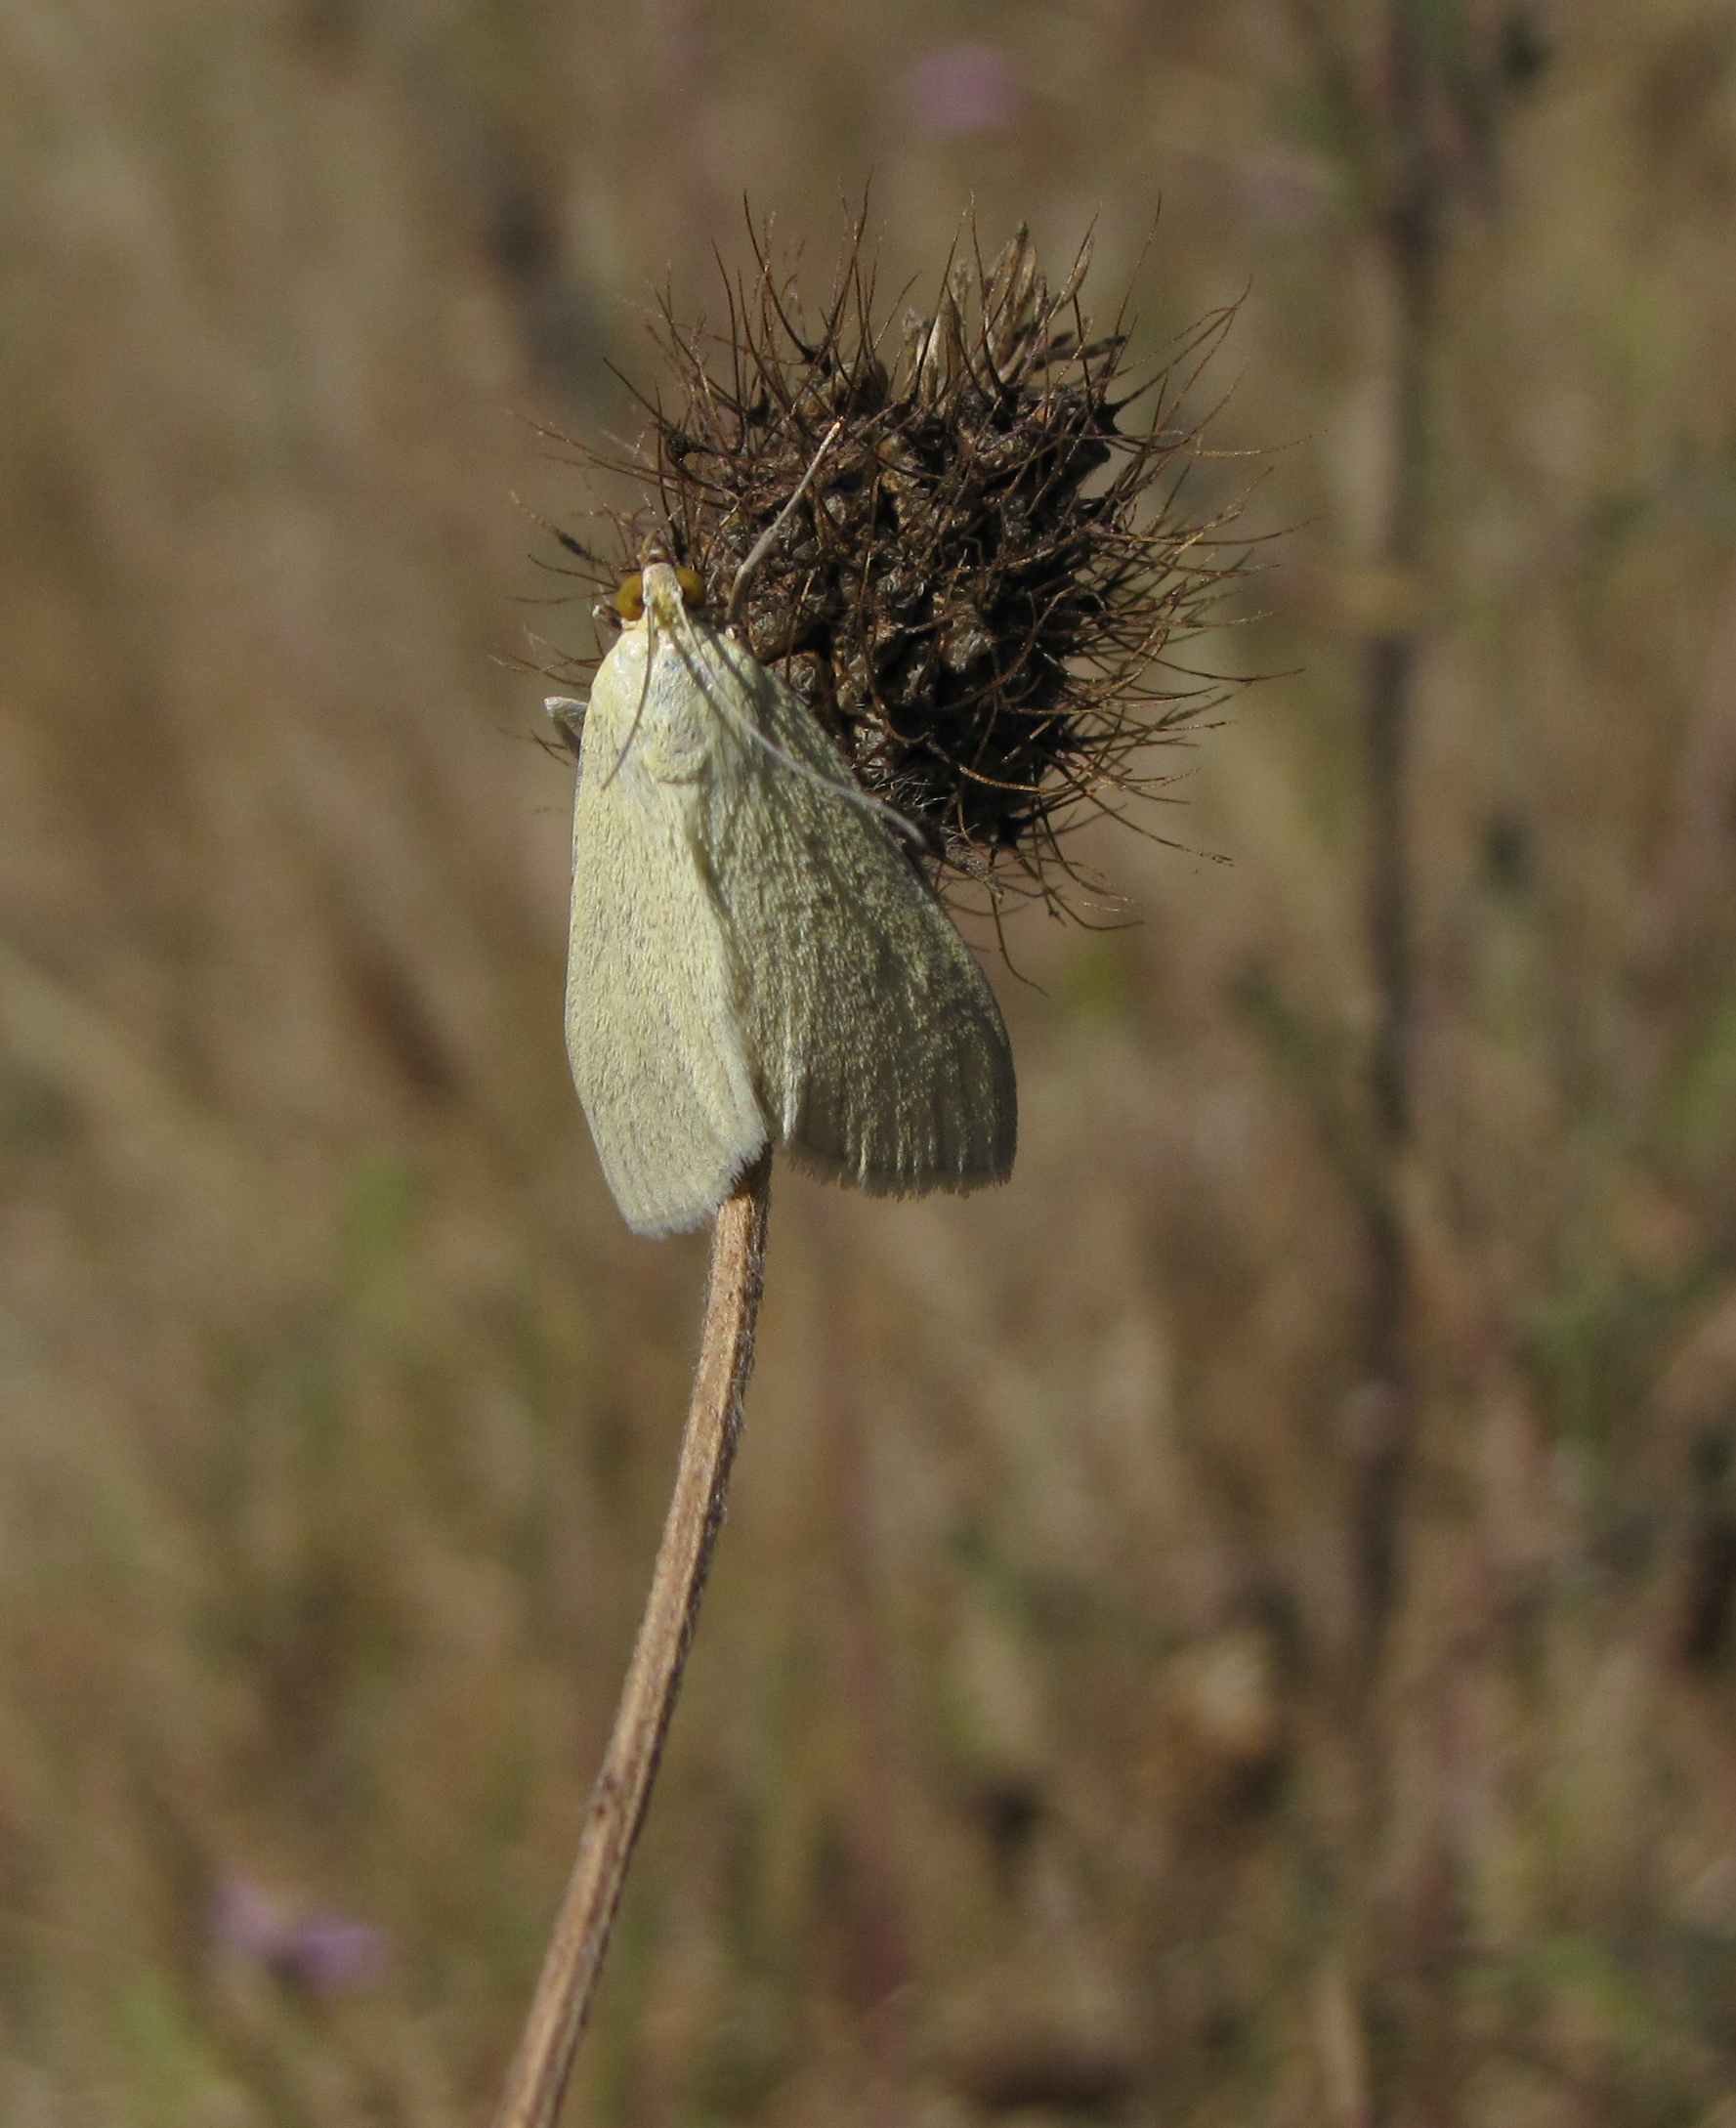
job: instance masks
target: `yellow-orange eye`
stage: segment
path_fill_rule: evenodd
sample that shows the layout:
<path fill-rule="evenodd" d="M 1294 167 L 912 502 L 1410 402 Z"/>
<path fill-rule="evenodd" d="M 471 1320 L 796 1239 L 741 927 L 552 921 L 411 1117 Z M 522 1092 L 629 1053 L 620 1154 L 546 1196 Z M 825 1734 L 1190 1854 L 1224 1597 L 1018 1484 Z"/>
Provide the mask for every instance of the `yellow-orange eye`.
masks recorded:
<path fill-rule="evenodd" d="M 644 610 L 642 574 L 635 572 L 622 578 L 613 603 L 617 613 L 624 621 L 632 622 L 641 619 Z"/>
<path fill-rule="evenodd" d="M 686 567 L 677 569 L 677 577 L 685 605 L 690 608 L 698 608 L 703 604 L 703 589 L 699 575 L 695 571 Z"/>

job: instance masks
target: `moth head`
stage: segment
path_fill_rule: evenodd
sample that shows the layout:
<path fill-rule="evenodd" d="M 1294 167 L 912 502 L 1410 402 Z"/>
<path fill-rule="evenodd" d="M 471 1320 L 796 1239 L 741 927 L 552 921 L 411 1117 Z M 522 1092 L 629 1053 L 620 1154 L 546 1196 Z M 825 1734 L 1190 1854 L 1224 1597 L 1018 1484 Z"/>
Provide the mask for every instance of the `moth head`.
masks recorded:
<path fill-rule="evenodd" d="M 675 608 L 699 609 L 704 603 L 701 579 L 695 570 L 673 565 L 665 555 L 647 549 L 641 569 L 622 577 L 612 604 L 623 622 L 631 624 L 642 620 L 648 604 L 666 610 Z"/>

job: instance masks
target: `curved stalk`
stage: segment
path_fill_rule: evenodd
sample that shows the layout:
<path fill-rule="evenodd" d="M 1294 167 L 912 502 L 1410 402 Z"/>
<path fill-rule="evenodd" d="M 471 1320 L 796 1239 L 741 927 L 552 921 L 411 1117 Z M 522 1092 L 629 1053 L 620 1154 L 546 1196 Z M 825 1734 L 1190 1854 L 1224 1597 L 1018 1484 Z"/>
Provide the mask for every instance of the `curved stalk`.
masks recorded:
<path fill-rule="evenodd" d="M 753 1354 L 754 1332 L 762 1287 L 770 1163 L 768 1151 L 741 1181 L 717 1214 L 699 1365 L 672 1495 L 642 1622 L 605 1756 L 588 1804 L 576 1856 L 498 2110 L 494 2128 L 553 2128 L 596 1987 L 637 1836 L 644 1821 L 723 1515 Z"/>

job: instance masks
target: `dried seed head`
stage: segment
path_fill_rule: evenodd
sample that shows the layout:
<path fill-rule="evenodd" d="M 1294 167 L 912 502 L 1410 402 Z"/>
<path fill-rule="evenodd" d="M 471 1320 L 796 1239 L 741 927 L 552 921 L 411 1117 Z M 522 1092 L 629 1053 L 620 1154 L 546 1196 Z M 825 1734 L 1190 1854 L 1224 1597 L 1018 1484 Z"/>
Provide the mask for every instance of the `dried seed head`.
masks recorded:
<path fill-rule="evenodd" d="M 778 668 L 843 746 L 864 787 L 929 830 L 938 884 L 1023 888 L 1064 908 L 1057 877 L 1081 883 L 1061 843 L 1071 827 L 1168 779 L 1133 774 L 1136 749 L 1195 728 L 1235 685 L 1175 666 L 1177 641 L 1204 626 L 1247 555 L 1219 545 L 1236 504 L 1202 522 L 1179 512 L 1180 476 L 1200 452 L 1199 432 L 1176 421 L 1173 406 L 1227 325 L 1230 311 L 1207 318 L 1154 375 L 1129 383 L 1124 321 L 1094 339 L 1079 302 L 1090 246 L 1052 290 L 1022 228 L 994 264 L 953 261 L 933 314 L 906 316 L 901 350 L 888 356 L 859 222 L 826 310 L 811 323 L 756 240 L 756 274 L 730 284 L 728 330 L 716 339 L 679 325 L 665 297 L 655 334 L 678 385 L 679 410 L 642 400 L 652 427 L 634 455 L 617 459 L 578 447 L 589 465 L 656 480 L 656 529 L 722 612 L 744 561 L 807 477 L 799 501 L 737 596 L 735 623 L 759 660 Z M 609 561 L 567 532 L 558 534 L 586 579 L 608 594 L 651 529 L 645 515 L 604 510 L 619 551 Z M 1121 418 L 1143 402 L 1137 427 Z"/>

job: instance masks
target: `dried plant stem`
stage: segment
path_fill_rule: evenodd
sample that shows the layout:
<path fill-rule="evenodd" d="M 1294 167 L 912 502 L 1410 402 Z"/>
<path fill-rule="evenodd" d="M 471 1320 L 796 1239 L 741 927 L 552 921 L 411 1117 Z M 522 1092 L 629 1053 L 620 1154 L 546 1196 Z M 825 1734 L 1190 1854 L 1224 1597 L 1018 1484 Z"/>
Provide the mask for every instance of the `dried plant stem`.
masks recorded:
<path fill-rule="evenodd" d="M 1416 859 L 1411 782 L 1424 636 L 1417 611 L 1396 616 L 1367 645 L 1362 676 L 1364 761 L 1369 811 L 1367 938 L 1376 1001 L 1370 1083 L 1376 1181 L 1366 1200 L 1370 1281 L 1362 1342 L 1365 1384 L 1351 1500 L 1357 1628 L 1353 1705 L 1358 1789 L 1353 1877 L 1358 1913 L 1362 2045 L 1368 2067 L 1362 2118 L 1374 2128 L 1408 2116 L 1448 2128 L 1462 2118 L 1465 2072 L 1458 1948 L 1463 1908 L 1454 1837 L 1438 1803 L 1413 1886 L 1402 1948 L 1377 1920 L 1402 1778 L 1386 1672 L 1416 1530 L 1415 1470 L 1424 1405 L 1416 1340 L 1416 1258 L 1405 1208 L 1409 1171 L 1418 1158 Z M 1390 575 L 1414 588 L 1427 566 L 1433 506 L 1432 451 L 1440 314 L 1439 287 L 1451 178 L 1438 144 L 1444 13 L 1433 0 L 1385 0 L 1384 127 L 1373 132 L 1380 144 L 1379 249 L 1393 319 L 1388 477 L 1380 558 Z M 1423 2006 L 1414 2045 L 1381 2047 L 1376 2037 L 1405 2004 Z"/>
<path fill-rule="evenodd" d="M 641 1627 L 609 1743 L 589 1803 L 576 1857 L 493 2128 L 550 2128 L 558 2113 L 603 1962 L 633 1849 L 645 1816 L 723 1514 L 753 1354 L 769 1200 L 769 1152 L 750 1170 L 717 1214 L 699 1366 L 673 1491 Z"/>
<path fill-rule="evenodd" d="M 1415 1139 L 1415 1099 L 1412 1059 L 1415 1008 L 1413 845 L 1409 810 L 1409 776 L 1421 641 L 1415 622 L 1382 629 L 1368 645 L 1363 677 L 1363 714 L 1371 845 L 1367 889 L 1368 939 L 1377 1005 L 1370 1078 L 1381 1181 L 1369 1200 L 1370 1287 L 1364 1344 L 1366 1373 L 1376 1404 L 1360 1458 L 1354 1513 L 1362 1678 L 1373 1684 L 1402 1583 L 1401 1526 L 1416 1419 L 1410 1324 L 1413 1271 L 1400 1203 L 1403 1171 Z M 1430 503 L 1431 385 L 1444 200 L 1442 176 L 1429 126 L 1429 0 L 1389 0 L 1387 21 L 1389 175 L 1380 239 L 1395 311 L 1395 372 L 1391 415 L 1391 483 L 1386 500 L 1382 560 L 1395 575 L 1413 579 L 1424 565 Z"/>

